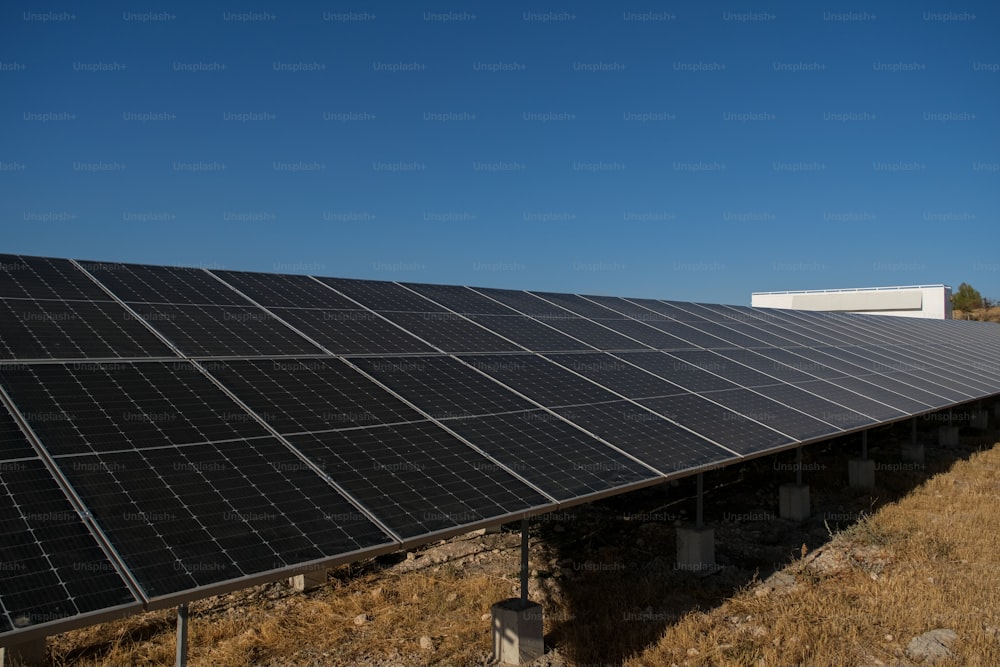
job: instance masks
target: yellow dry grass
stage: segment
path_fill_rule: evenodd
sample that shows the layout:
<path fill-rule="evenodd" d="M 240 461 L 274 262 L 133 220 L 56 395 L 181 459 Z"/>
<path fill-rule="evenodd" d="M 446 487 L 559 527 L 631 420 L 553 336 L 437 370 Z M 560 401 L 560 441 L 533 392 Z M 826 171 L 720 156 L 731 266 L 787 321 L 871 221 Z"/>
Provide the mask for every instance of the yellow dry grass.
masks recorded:
<path fill-rule="evenodd" d="M 935 628 L 950 628 L 958 634 L 954 659 L 936 663 L 936 667 L 1000 665 L 1000 569 L 996 532 L 1000 524 L 1000 448 L 993 448 L 956 463 L 949 473 L 935 476 L 898 502 L 890 504 L 836 536 L 817 558 L 808 556 L 784 570 L 796 579 L 791 589 L 762 596 L 750 586 L 710 613 L 691 613 L 666 631 L 655 645 L 625 664 L 629 667 L 791 665 L 824 666 L 898 664 L 910 639 Z"/>
<path fill-rule="evenodd" d="M 983 308 L 967 311 L 957 310 L 953 311 L 953 319 L 967 319 L 1000 323 L 1000 307 L 993 307 L 991 308 Z"/>

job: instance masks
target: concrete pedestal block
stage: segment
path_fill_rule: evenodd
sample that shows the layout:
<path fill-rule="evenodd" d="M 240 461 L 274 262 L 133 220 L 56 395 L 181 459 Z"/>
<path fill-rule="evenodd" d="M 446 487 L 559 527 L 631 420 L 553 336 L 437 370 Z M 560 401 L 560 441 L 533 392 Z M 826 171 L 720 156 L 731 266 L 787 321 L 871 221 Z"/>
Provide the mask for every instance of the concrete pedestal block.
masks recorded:
<path fill-rule="evenodd" d="M 955 426 L 940 426 L 938 430 L 938 437 L 939 445 L 944 446 L 957 446 L 959 443 L 959 427 Z"/>
<path fill-rule="evenodd" d="M 0 667 L 40 667 L 46 663 L 46 638 L 38 639 L 7 647 L 0 647 Z"/>
<path fill-rule="evenodd" d="M 544 654 L 543 625 L 543 612 L 540 604 L 529 601 L 525 602 L 518 598 L 511 598 L 495 604 L 491 607 L 492 623 L 493 659 L 501 664 L 518 665 L 528 663 Z"/>
<path fill-rule="evenodd" d="M 289 578 L 289 586 L 298 592 L 308 592 L 317 588 L 325 584 L 327 579 L 327 572 L 324 568 L 319 570 L 311 570 L 302 574 L 295 575 Z"/>
<path fill-rule="evenodd" d="M 970 427 L 979 430 L 986 430 L 989 425 L 989 413 L 985 410 L 973 410 L 970 421 Z"/>
<path fill-rule="evenodd" d="M 809 486 L 789 483 L 779 486 L 779 514 L 781 518 L 797 521 L 803 521 L 811 515 Z"/>
<path fill-rule="evenodd" d="M 857 488 L 870 488 L 874 487 L 875 469 L 875 461 L 867 459 L 855 459 L 849 461 L 849 486 Z"/>
<path fill-rule="evenodd" d="M 677 556 L 676 569 L 696 571 L 711 570 L 716 570 L 714 552 L 714 529 L 706 527 L 701 528 L 687 527 L 677 528 Z"/>
<path fill-rule="evenodd" d="M 925 445 L 922 443 L 903 443 L 901 447 L 901 458 L 903 462 L 912 463 L 924 463 L 925 459 Z"/>
<path fill-rule="evenodd" d="M 502 529 L 502 524 L 493 524 L 495 525 L 487 526 L 484 530 L 484 534 L 497 534 L 501 533 Z"/>

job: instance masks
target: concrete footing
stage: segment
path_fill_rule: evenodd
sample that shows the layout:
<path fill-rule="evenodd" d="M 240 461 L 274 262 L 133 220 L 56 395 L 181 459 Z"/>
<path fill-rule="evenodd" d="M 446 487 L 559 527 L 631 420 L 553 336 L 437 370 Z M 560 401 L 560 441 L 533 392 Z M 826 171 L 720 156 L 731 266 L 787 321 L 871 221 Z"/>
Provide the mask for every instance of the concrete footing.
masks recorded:
<path fill-rule="evenodd" d="M 804 484 L 797 484 L 789 483 L 779 486 L 779 514 L 782 519 L 788 519 L 796 521 L 803 521 L 811 515 L 809 486 Z"/>
<path fill-rule="evenodd" d="M 677 528 L 677 557 L 676 568 L 682 570 L 703 571 L 701 570 L 716 570 L 714 550 L 714 529 L 707 527 L 698 528 L 692 527 Z"/>
<path fill-rule="evenodd" d="M 502 532 L 502 524 L 496 524 L 488 526 L 484 529 L 484 534 L 498 534 Z"/>
<path fill-rule="evenodd" d="M 939 445 L 944 446 L 957 446 L 959 443 L 959 427 L 955 426 L 940 426 L 938 429 L 938 437 Z"/>
<path fill-rule="evenodd" d="M 849 483 L 849 487 L 862 488 L 872 488 L 875 484 L 874 480 L 875 476 L 875 461 L 868 459 L 854 459 L 848 461 Z"/>
<path fill-rule="evenodd" d="M 924 463 L 925 459 L 925 445 L 922 443 L 903 443 L 901 446 L 901 458 L 903 462 L 912 463 Z"/>
<path fill-rule="evenodd" d="M 7 647 L 0 647 L 0 667 L 40 667 L 46 663 L 46 638 L 38 639 Z"/>
<path fill-rule="evenodd" d="M 518 665 L 528 663 L 544 654 L 543 623 L 543 611 L 540 604 L 514 597 L 495 604 L 491 607 L 492 623 L 493 659 L 501 664 Z"/>
<path fill-rule="evenodd" d="M 970 427 L 974 429 L 985 430 L 989 427 L 989 413 L 985 410 L 980 409 L 972 411 L 970 422 Z"/>
<path fill-rule="evenodd" d="M 324 568 L 319 570 L 312 570 L 308 572 L 296 575 L 289 578 L 289 586 L 297 592 L 307 592 L 315 589 L 325 584 L 327 580 L 327 572 Z"/>

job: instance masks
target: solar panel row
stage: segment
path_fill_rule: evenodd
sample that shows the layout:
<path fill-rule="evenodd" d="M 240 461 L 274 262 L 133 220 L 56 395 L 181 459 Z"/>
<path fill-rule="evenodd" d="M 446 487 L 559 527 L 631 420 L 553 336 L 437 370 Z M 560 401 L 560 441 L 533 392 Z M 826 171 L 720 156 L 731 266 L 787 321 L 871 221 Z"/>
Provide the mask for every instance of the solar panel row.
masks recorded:
<path fill-rule="evenodd" d="M 314 563 L 343 561 L 661 481 L 679 474 L 1000 393 L 1000 368 L 973 354 L 1000 353 L 1000 331 L 967 323 L 902 320 L 561 294 L 0 256 L 0 534 L 0 634 L 54 626 L 124 606 L 138 607 L 188 599 Z"/>

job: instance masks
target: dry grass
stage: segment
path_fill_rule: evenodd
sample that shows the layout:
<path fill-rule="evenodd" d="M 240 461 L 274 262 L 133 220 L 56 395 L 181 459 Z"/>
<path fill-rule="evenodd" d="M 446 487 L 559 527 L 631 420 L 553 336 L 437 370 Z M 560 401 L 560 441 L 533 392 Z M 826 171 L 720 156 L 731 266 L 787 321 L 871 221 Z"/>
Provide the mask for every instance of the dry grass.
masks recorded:
<path fill-rule="evenodd" d="M 829 539 L 820 519 L 808 538 L 811 550 L 800 558 L 798 528 L 779 521 L 717 524 L 717 548 L 731 549 L 734 534 L 744 535 L 742 548 L 761 543 L 771 549 L 717 575 L 702 578 L 672 570 L 673 526 L 672 522 L 621 522 L 621 508 L 679 512 L 687 501 L 654 489 L 588 506 L 560 523 L 537 523 L 533 537 L 531 597 L 545 606 L 547 642 L 558 649 L 550 665 L 705 666 L 908 665 L 903 650 L 910 638 L 936 628 L 951 628 L 958 634 L 954 660 L 936 667 L 1000 665 L 1000 558 L 996 551 L 996 531 L 1000 523 L 1000 446 L 928 470 L 944 470 L 915 487 L 905 484 L 898 501 L 886 503 L 836 487 L 835 478 L 847 465 L 830 464 L 829 479 L 812 482 L 835 493 L 826 500 L 838 507 L 854 499 L 853 511 L 872 508 L 866 517 Z M 489 608 L 495 602 L 517 594 L 518 535 L 506 533 L 437 548 L 462 547 L 453 559 L 424 556 L 420 569 L 369 565 L 335 570 L 329 586 L 304 596 L 275 585 L 191 604 L 190 666 L 198 667 L 354 665 L 368 667 L 484 665 L 490 650 Z M 174 664 L 173 612 L 157 612 L 52 637 L 49 643 L 54 665 L 93 667 Z M 760 482 L 777 483 L 769 461 L 760 460 L 755 478 L 742 480 L 743 471 L 721 471 L 731 485 L 718 495 L 717 513 L 748 506 L 756 498 L 773 499 L 773 490 Z M 761 584 L 752 569 L 780 561 L 790 564 Z M 419 639 L 427 635 L 434 648 L 421 648 Z"/>
<path fill-rule="evenodd" d="M 672 665 L 898 665 L 910 638 L 936 628 L 951 628 L 958 634 L 954 660 L 936 665 L 1000 666 L 1000 562 L 996 546 L 996 529 L 1000 524 L 1000 447 L 958 462 L 949 474 L 935 476 L 899 502 L 888 505 L 838 535 L 818 554 L 809 555 L 785 570 L 795 578 L 791 588 L 766 593 L 767 588 L 748 587 L 709 614 L 691 613 L 665 632 L 656 645 L 626 663 L 629 667 Z"/>
<path fill-rule="evenodd" d="M 967 319 L 1000 323 L 1000 307 L 993 307 L 991 308 L 981 308 L 969 311 L 953 310 L 953 319 Z"/>

